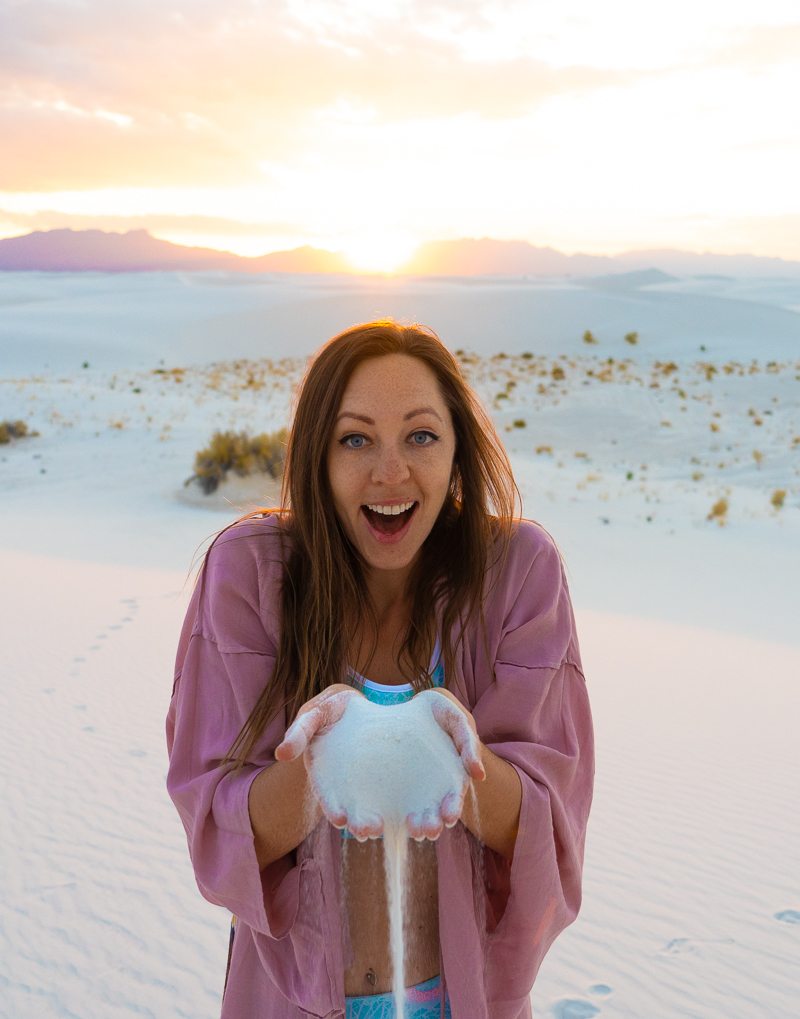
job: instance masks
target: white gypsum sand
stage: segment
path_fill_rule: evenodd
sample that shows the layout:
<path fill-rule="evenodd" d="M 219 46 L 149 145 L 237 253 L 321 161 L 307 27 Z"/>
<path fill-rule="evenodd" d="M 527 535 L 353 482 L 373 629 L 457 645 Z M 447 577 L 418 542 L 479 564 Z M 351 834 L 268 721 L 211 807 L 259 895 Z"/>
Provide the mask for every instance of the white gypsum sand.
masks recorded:
<path fill-rule="evenodd" d="M 178 633 L 192 591 L 190 563 L 239 510 L 204 501 L 205 512 L 174 497 L 213 430 L 273 431 L 288 424 L 292 390 L 313 348 L 347 324 L 381 313 L 431 323 L 451 347 L 474 352 L 462 360 L 509 449 L 527 515 L 547 526 L 565 555 L 596 729 L 597 779 L 588 832 L 581 913 L 548 951 L 532 993 L 533 1015 L 609 1019 L 760 1019 L 797 1012 L 798 902 L 800 719 L 800 403 L 800 286 L 792 280 L 696 278 L 612 292 L 556 281 L 370 280 L 198 273 L 0 273 L 0 419 L 23 419 L 41 435 L 0 445 L 3 527 L 0 533 L 0 709 L 5 725 L 0 757 L 4 837 L 0 843 L 0 1013 L 19 1019 L 219 1019 L 231 913 L 199 895 L 179 817 L 165 792 L 164 726 Z M 723 493 L 730 504 L 724 518 L 708 519 L 709 509 Z M 588 347 L 580 337 L 588 327 L 600 342 Z M 782 508 L 770 501 L 775 489 L 787 490 Z M 458 979 L 445 954 L 443 975 Z"/>
<path fill-rule="evenodd" d="M 313 742 L 312 777 L 321 798 L 327 802 L 333 812 L 344 810 L 353 826 L 380 818 L 386 823 L 403 824 L 408 814 L 431 810 L 437 812 L 447 793 L 461 792 L 468 777 L 452 739 L 441 728 L 432 715 L 430 698 L 442 696 L 432 691 L 422 691 L 407 702 L 396 705 L 382 705 L 371 702 L 362 696 L 351 696 L 341 720 Z"/>
<path fill-rule="evenodd" d="M 314 740 L 310 773 L 317 792 L 333 812 L 345 811 L 350 827 L 382 818 L 384 825 L 384 854 L 390 925 L 393 991 L 397 1019 L 404 1019 L 404 956 L 404 900 L 407 878 L 407 815 L 432 811 L 435 815 L 447 794 L 461 791 L 469 779 L 450 736 L 445 733 L 432 716 L 430 698 L 439 696 L 433 691 L 423 691 L 399 705 L 378 705 L 361 696 L 351 696 L 340 722 Z"/>
<path fill-rule="evenodd" d="M 384 843 L 384 856 L 386 875 L 387 900 L 390 920 L 389 933 L 392 964 L 392 990 L 394 1001 L 396 1019 L 405 1019 L 405 957 L 406 953 L 405 936 L 405 908 L 407 887 L 407 871 L 408 855 L 407 832 L 400 823 L 392 822 L 385 826 Z"/>

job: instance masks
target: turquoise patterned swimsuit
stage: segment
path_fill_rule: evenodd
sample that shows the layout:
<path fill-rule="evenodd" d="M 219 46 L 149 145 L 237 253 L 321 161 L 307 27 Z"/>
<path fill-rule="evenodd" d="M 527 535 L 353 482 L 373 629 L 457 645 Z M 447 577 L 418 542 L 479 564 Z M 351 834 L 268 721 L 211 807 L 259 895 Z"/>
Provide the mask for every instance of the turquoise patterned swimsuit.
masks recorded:
<path fill-rule="evenodd" d="M 438 975 L 422 983 L 406 988 L 405 1011 L 406 1019 L 440 1019 L 440 976 Z M 409 684 L 391 685 L 376 683 L 350 669 L 347 680 L 371 701 L 383 705 L 393 705 L 406 702 L 414 696 L 413 687 Z M 346 997 L 346 1019 L 395 1019 L 394 997 L 390 992 L 375 995 Z M 439 643 L 437 638 L 432 664 L 436 663 L 431 675 L 435 686 L 440 687 L 444 685 L 444 670 L 441 660 Z M 445 998 L 445 1018 L 451 1019 L 449 999 Z M 345 828 L 340 833 L 345 840 L 354 838 Z"/>

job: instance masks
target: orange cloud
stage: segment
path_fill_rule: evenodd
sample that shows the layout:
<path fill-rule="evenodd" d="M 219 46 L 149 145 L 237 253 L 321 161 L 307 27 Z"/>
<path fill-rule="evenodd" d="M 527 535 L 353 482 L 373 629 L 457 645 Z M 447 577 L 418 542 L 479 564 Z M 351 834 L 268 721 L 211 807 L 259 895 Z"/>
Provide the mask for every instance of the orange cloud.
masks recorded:
<path fill-rule="evenodd" d="M 54 4 L 23 5 L 6 14 L 0 63 L 0 133 L 14 142 L 6 147 L 0 177 L 0 191 L 90 190 L 98 187 L 236 185 L 261 182 L 260 162 L 283 161 L 313 145 L 315 129 L 341 102 L 380 122 L 471 113 L 486 118 L 507 118 L 525 113 L 551 96 L 623 83 L 631 74 L 583 68 L 554 69 L 536 60 L 469 62 L 460 58 L 455 42 L 428 38 L 404 21 L 382 23 L 355 37 L 299 33 L 287 12 L 253 17 L 251 4 L 227 3 L 222 17 L 219 6 L 194 2 L 170 13 L 155 7 L 92 4 L 76 9 Z"/>

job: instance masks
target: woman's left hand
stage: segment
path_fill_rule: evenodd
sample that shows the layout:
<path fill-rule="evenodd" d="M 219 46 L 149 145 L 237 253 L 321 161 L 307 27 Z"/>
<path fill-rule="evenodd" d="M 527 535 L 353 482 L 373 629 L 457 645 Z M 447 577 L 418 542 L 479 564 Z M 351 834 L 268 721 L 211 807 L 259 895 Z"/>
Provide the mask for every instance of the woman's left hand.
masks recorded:
<path fill-rule="evenodd" d="M 471 714 L 450 691 L 439 688 L 420 691 L 414 699 L 422 698 L 429 702 L 432 716 L 445 733 L 450 736 L 463 764 L 466 774 L 463 786 L 459 793 L 449 793 L 440 805 L 438 818 L 428 811 L 421 814 L 409 814 L 406 820 L 407 833 L 416 840 L 437 838 L 443 826 L 452 828 L 461 816 L 464 802 L 469 783 L 466 777 L 478 781 L 486 780 L 486 772 L 481 759 L 481 742 L 478 736 L 475 721 Z"/>

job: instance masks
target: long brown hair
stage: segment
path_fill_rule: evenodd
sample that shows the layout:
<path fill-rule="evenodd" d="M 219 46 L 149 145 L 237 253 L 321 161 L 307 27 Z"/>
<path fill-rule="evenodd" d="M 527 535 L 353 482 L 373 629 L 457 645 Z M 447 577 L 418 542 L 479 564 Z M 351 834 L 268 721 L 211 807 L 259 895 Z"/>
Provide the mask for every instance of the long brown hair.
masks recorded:
<path fill-rule="evenodd" d="M 347 385 L 356 367 L 368 359 L 399 353 L 419 359 L 433 371 L 453 421 L 456 445 L 449 491 L 438 517 L 412 569 L 407 588 L 412 598 L 411 618 L 398 656 L 416 691 L 432 686 L 429 663 L 438 629 L 446 678 L 452 677 L 456 650 L 467 622 L 477 612 L 483 623 L 481 599 L 491 558 L 506 556 L 519 494 L 506 453 L 489 418 L 463 376 L 458 362 L 430 328 L 381 320 L 352 327 L 331 339 L 312 360 L 301 385 L 289 437 L 281 493 L 281 525 L 288 541 L 289 555 L 284 575 L 280 639 L 274 672 L 225 759 L 243 765 L 273 717 L 285 707 L 289 724 L 303 704 L 331 684 L 345 681 L 348 652 L 360 622 L 367 622 L 377 645 L 377 618 L 365 585 L 362 561 L 335 514 L 326 463 L 332 430 Z M 457 621 L 462 624 L 455 645 L 451 635 Z M 256 510 L 242 520 L 268 511 Z"/>

